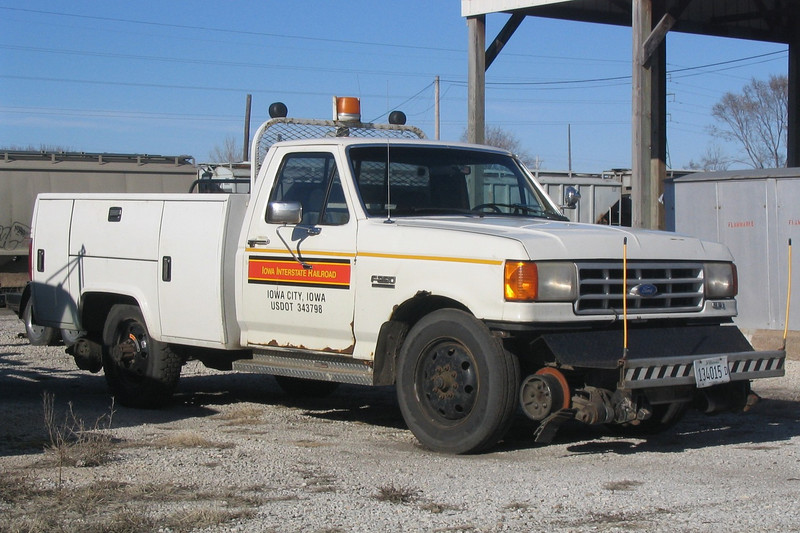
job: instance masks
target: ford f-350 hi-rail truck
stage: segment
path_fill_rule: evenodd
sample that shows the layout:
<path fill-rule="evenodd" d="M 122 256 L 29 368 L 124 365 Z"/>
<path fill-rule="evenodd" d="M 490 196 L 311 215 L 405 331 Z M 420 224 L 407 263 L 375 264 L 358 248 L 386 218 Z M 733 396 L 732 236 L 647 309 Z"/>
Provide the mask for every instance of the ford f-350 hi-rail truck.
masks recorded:
<path fill-rule="evenodd" d="M 45 194 L 38 196 L 32 222 L 32 305 L 37 324 L 83 331 L 83 337 L 69 349 L 79 367 L 96 372 L 103 368 L 111 392 L 123 406 L 155 407 L 166 403 L 175 389 L 183 363 L 193 358 L 215 368 L 273 374 L 288 392 L 320 395 L 332 391 L 336 384 L 395 385 L 400 408 L 409 428 L 424 446 L 441 452 L 468 453 L 487 449 L 502 439 L 518 410 L 534 421 L 537 441 L 547 442 L 565 420 L 618 425 L 632 431 L 653 432 L 675 423 L 690 406 L 709 412 L 744 408 L 757 398 L 750 392 L 750 380 L 784 375 L 785 351 L 755 351 L 735 325 L 737 278 L 731 255 L 724 245 L 670 233 L 570 223 L 523 165 L 509 152 L 485 146 L 429 141 L 411 126 L 362 124 L 354 114 L 328 121 L 291 119 L 280 113 L 262 126 L 254 138 L 251 194 Z M 290 131 L 314 138 L 286 141 Z"/>

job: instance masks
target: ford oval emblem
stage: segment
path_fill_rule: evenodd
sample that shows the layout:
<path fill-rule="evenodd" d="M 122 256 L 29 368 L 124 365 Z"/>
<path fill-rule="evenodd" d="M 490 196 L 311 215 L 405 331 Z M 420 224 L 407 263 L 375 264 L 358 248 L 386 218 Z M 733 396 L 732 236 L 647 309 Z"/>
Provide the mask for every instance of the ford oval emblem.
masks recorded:
<path fill-rule="evenodd" d="M 658 293 L 658 288 L 653 284 L 648 283 L 644 283 L 634 286 L 630 291 L 630 295 L 637 295 L 644 298 L 650 298 L 656 296 Z"/>

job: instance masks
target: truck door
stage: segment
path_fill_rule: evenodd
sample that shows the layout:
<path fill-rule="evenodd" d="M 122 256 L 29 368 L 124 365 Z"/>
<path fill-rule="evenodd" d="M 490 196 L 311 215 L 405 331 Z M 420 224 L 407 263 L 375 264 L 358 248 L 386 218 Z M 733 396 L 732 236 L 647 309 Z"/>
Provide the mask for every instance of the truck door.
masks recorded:
<path fill-rule="evenodd" d="M 257 198 L 247 230 L 243 264 L 242 327 L 248 346 L 300 348 L 346 354 L 352 353 L 354 346 L 353 328 L 354 298 L 350 277 L 355 256 L 356 236 L 356 221 L 349 207 L 334 153 L 318 152 L 288 152 L 272 164 L 278 165 L 277 175 L 268 198 L 269 202 L 299 202 L 303 207 L 302 222 L 297 225 L 272 224 L 266 221 L 267 198 Z"/>

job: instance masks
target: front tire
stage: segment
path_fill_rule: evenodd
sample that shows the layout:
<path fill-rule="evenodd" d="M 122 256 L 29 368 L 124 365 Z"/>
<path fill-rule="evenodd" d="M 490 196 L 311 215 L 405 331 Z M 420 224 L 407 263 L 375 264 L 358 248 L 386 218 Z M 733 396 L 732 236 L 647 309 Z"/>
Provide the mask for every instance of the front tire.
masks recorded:
<path fill-rule="evenodd" d="M 494 445 L 504 436 L 510 425 L 516 404 L 519 372 L 517 359 L 504 349 L 501 343 L 480 320 L 465 312 L 453 309 L 444 309 L 433 312 L 422 319 L 411 329 L 400 353 L 397 372 L 397 392 L 400 408 L 407 425 L 422 444 L 434 451 L 459 454 L 480 452 Z"/>
<path fill-rule="evenodd" d="M 103 333 L 103 366 L 107 383 L 113 396 L 124 406 L 142 408 L 156 408 L 165 405 L 169 400 L 177 385 L 183 360 L 170 349 L 168 344 L 154 340 L 150 336 L 139 307 L 119 304 L 112 307 L 107 318 Z"/>
<path fill-rule="evenodd" d="M 58 341 L 58 329 L 39 325 L 34 322 L 34 317 L 32 299 L 29 298 L 24 308 L 22 318 L 25 328 L 27 337 L 31 345 L 36 346 L 49 346 L 56 345 Z"/>

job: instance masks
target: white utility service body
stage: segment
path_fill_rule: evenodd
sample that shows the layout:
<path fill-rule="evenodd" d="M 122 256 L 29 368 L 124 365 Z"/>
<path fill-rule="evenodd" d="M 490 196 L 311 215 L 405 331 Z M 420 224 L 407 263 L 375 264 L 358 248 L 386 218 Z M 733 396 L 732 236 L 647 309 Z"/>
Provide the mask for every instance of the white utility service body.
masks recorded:
<path fill-rule="evenodd" d="M 273 143 L 258 167 L 249 195 L 223 194 L 45 194 L 38 197 L 32 223 L 32 289 L 36 323 L 87 332 L 71 350 L 81 368 L 105 371 L 113 394 L 129 405 L 156 406 L 167 400 L 176 385 L 180 364 L 193 357 L 215 367 L 267 373 L 282 377 L 282 387 L 312 394 L 329 390 L 325 383 L 396 384 L 402 413 L 417 437 L 429 448 L 456 453 L 479 451 L 500 441 L 518 407 L 538 424 L 537 440 L 549 440 L 561 422 L 571 419 L 653 430 L 673 424 L 691 404 L 709 412 L 748 405 L 750 379 L 783 375 L 784 351 L 755 352 L 730 320 L 736 314 L 734 265 L 725 246 L 675 234 L 571 223 L 512 154 L 495 148 L 421 140 L 326 137 Z"/>

